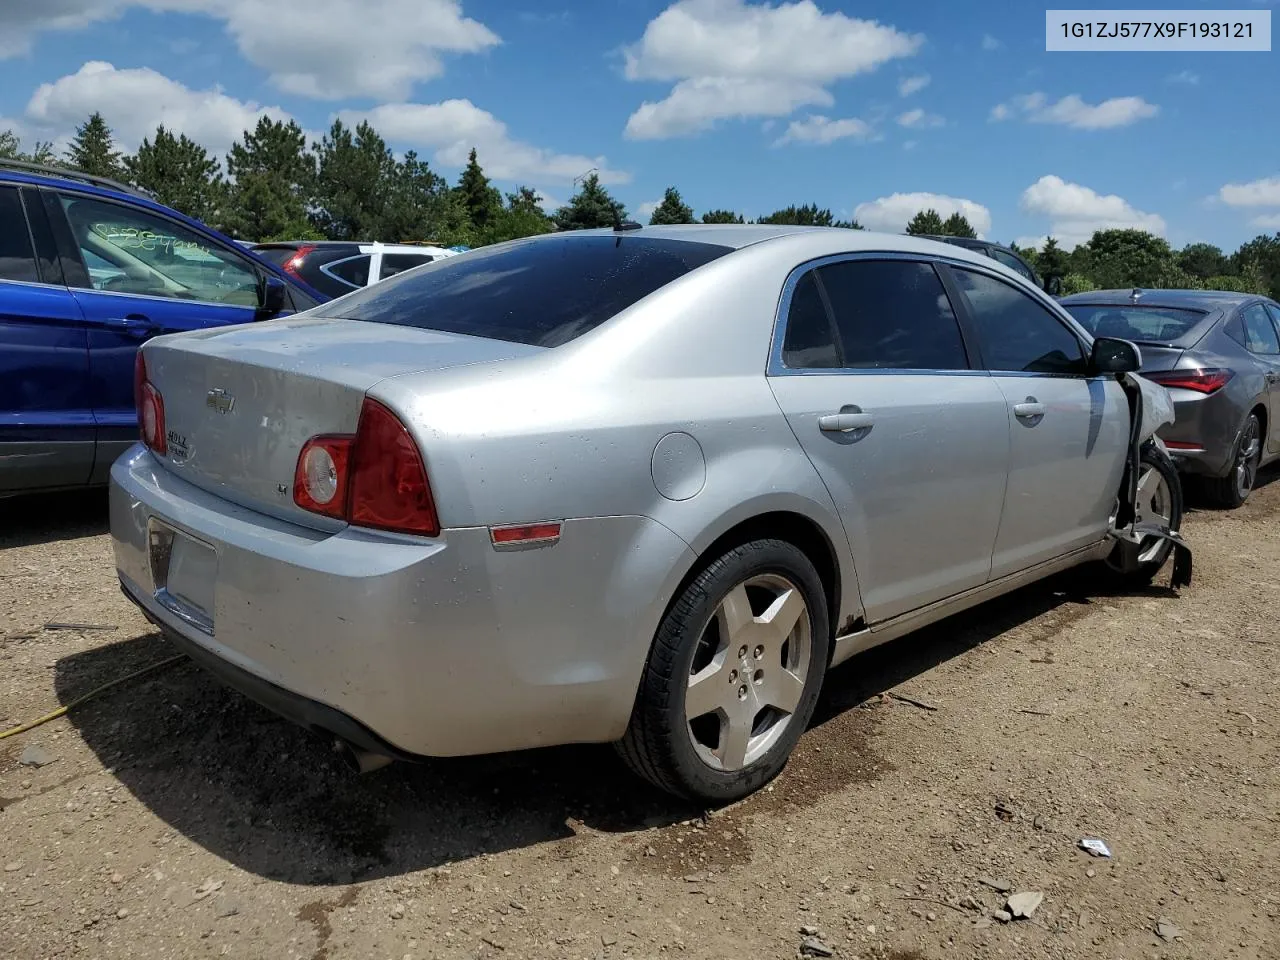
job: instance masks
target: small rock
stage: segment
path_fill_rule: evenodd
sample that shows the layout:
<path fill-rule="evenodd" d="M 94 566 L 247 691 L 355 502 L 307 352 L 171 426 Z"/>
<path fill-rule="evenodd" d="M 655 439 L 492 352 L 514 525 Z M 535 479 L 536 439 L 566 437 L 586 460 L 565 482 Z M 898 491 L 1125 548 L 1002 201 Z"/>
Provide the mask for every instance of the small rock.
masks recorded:
<path fill-rule="evenodd" d="M 925 914 L 925 919 L 930 922 L 933 922 L 937 920 L 937 916 L 935 912 L 929 912 Z"/>
<path fill-rule="evenodd" d="M 692 875 L 687 875 L 683 878 L 685 882 L 692 883 L 701 883 L 704 879 L 703 875 L 699 874 L 690 874 Z"/>
<path fill-rule="evenodd" d="M 16 872 L 22 869 L 23 865 L 22 861 L 13 861 L 5 864 L 4 869 L 5 872 Z"/>
<path fill-rule="evenodd" d="M 810 957 L 829 958 L 834 956 L 834 950 L 815 937 L 808 937 L 802 942 L 800 950 L 803 955 Z"/>
<path fill-rule="evenodd" d="M 618 942 L 617 938 L 609 935 L 602 935 L 601 939 L 603 947 L 609 947 L 614 945 Z"/>
<path fill-rule="evenodd" d="M 1162 917 L 1158 919 L 1155 928 L 1155 932 L 1160 938 L 1166 942 L 1170 942 L 1183 937 L 1182 931 L 1169 919 Z"/>
<path fill-rule="evenodd" d="M 1011 892 L 1013 888 L 1011 882 L 1003 878 L 980 877 L 979 882 L 1003 894 L 1007 894 Z"/>
<path fill-rule="evenodd" d="M 19 761 L 22 765 L 39 768 L 54 762 L 58 759 L 38 743 L 29 743 L 21 755 Z"/>
<path fill-rule="evenodd" d="M 981 907 L 977 901 L 971 896 L 963 896 L 959 902 L 959 906 L 965 909 L 977 911 L 981 909 Z"/>
<path fill-rule="evenodd" d="M 24 790 L 30 789 L 32 786 L 32 781 L 28 779 L 25 779 L 20 782 L 20 788 Z"/>
<path fill-rule="evenodd" d="M 122 873 L 116 872 L 110 876 L 110 882 L 117 885 L 123 883 L 125 878 Z"/>
<path fill-rule="evenodd" d="M 992 913 L 992 918 L 1002 923 L 1009 923 L 1013 918 L 1012 914 L 1005 910 L 997 910 Z"/>
<path fill-rule="evenodd" d="M 619 868 L 615 865 L 610 865 L 610 874 L 613 876 L 618 876 L 620 872 Z"/>
<path fill-rule="evenodd" d="M 1015 918 L 1030 919 L 1043 901 L 1043 893 L 1033 891 L 1031 892 L 1022 892 L 1010 895 L 1006 903 L 1006 910 Z"/>
<path fill-rule="evenodd" d="M 225 881 L 221 880 L 214 880 L 210 878 L 196 888 L 193 894 L 195 900 L 202 900 L 223 887 Z"/>
<path fill-rule="evenodd" d="M 649 857 L 656 856 L 656 850 L 652 845 L 648 845 L 645 849 L 645 855 Z"/>
<path fill-rule="evenodd" d="M 390 918 L 394 920 L 401 920 L 405 915 L 405 907 L 401 904 L 396 904 L 391 909 L 389 913 Z"/>
<path fill-rule="evenodd" d="M 1096 871 L 1091 868 L 1085 871 L 1088 878 L 1092 878 L 1096 877 Z"/>
<path fill-rule="evenodd" d="M 126 908 L 121 907 L 116 913 L 116 917 L 119 919 L 124 919 L 129 916 L 130 911 Z"/>
<path fill-rule="evenodd" d="M 818 928 L 810 925 L 804 925 L 799 928 L 800 934 L 805 937 L 816 937 L 820 936 L 820 932 Z"/>

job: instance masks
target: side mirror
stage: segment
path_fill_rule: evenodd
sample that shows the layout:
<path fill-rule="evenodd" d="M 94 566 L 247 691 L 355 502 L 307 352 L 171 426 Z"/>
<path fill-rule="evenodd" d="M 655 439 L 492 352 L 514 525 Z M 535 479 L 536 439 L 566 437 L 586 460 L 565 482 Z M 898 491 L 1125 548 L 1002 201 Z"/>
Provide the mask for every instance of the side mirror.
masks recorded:
<path fill-rule="evenodd" d="M 1062 281 L 1060 277 L 1052 276 L 1045 279 L 1043 286 L 1046 293 L 1051 296 L 1056 297 L 1060 295 L 1062 288 Z"/>
<path fill-rule="evenodd" d="M 280 314 L 285 308 L 287 299 L 285 282 L 277 276 L 267 275 L 264 280 L 260 289 L 260 305 L 257 312 L 258 319 L 270 319 Z"/>
<path fill-rule="evenodd" d="M 1092 374 L 1116 374 L 1139 371 L 1142 362 L 1139 348 L 1131 342 L 1120 339 L 1101 337 L 1094 340 L 1090 360 L 1090 370 Z"/>

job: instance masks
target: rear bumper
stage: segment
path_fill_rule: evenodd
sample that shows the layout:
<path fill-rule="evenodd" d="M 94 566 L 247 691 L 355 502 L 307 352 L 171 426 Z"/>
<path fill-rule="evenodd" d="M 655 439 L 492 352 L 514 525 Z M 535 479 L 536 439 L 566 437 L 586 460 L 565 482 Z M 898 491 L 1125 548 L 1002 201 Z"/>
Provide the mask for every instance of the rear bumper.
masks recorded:
<path fill-rule="evenodd" d="M 1187 473 L 1216 477 L 1225 475 L 1231 467 L 1236 440 L 1246 413 L 1227 390 L 1206 396 L 1184 389 L 1175 388 L 1169 391 L 1174 400 L 1176 420 L 1158 432 L 1169 448 L 1169 453 L 1180 470 Z"/>
<path fill-rule="evenodd" d="M 560 542 L 540 549 L 497 551 L 484 528 L 454 528 L 433 539 L 395 537 L 350 528 L 328 535 L 243 508 L 184 482 L 137 447 L 112 467 L 111 530 L 118 572 L 125 592 L 159 625 L 223 680 L 292 720 L 344 736 L 365 749 L 394 756 L 439 756 L 484 753 L 571 742 L 614 740 L 624 733 L 653 634 L 682 571 L 693 561 L 687 545 L 662 525 L 641 516 L 566 520 Z M 212 548 L 206 617 L 182 615 L 154 572 L 149 535 L 158 523 Z"/>

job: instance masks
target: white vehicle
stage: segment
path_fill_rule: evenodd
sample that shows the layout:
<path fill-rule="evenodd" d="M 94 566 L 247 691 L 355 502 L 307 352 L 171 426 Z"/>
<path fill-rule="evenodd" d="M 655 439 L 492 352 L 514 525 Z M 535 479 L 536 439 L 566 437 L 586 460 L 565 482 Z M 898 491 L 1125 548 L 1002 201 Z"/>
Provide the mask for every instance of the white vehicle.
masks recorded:
<path fill-rule="evenodd" d="M 251 248 L 254 253 L 277 265 L 321 293 L 331 297 L 341 296 L 412 268 L 439 259 L 456 255 L 457 251 L 431 244 L 333 241 L 281 241 L 256 244 Z"/>

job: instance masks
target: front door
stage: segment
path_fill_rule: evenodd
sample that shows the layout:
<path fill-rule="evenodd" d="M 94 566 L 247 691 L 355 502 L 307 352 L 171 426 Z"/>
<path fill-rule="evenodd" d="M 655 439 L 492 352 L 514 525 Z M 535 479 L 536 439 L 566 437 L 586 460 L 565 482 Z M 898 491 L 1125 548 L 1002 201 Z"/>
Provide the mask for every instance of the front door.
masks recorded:
<path fill-rule="evenodd" d="M 88 481 L 93 461 L 94 426 L 89 395 L 88 351 L 82 315 L 64 283 L 55 257 L 36 257 L 33 236 L 42 243 L 48 232 L 38 201 L 32 211 L 37 222 L 29 223 L 18 188 L 0 185 L 0 492 L 81 485 Z"/>
<path fill-rule="evenodd" d="M 1280 452 L 1280 331 L 1280 310 L 1268 304 L 1256 303 L 1245 308 L 1242 316 L 1247 346 L 1254 358 L 1264 370 L 1267 387 L 1269 414 L 1267 418 L 1268 432 L 1265 449 L 1270 453 Z"/>
<path fill-rule="evenodd" d="M 839 511 L 852 549 L 866 619 L 873 624 L 986 582 L 1005 488 L 1010 435 L 1004 397 L 989 375 L 972 370 L 958 323 L 933 265 L 927 261 L 864 256 L 834 261 L 808 270 L 788 285 L 784 331 L 779 334 L 780 349 L 770 362 L 770 384 L 798 440 L 823 479 Z"/>
<path fill-rule="evenodd" d="M 88 326 L 89 370 L 98 447 L 93 476 L 104 481 L 111 464 L 137 437 L 133 390 L 133 368 L 138 345 L 153 335 L 254 321 L 259 301 L 259 270 L 239 253 L 219 246 L 176 221 L 131 206 L 68 192 L 57 194 L 86 271 L 73 291 Z"/>
<path fill-rule="evenodd" d="M 953 265 L 949 268 L 980 347 L 983 363 L 1006 398 L 1011 442 L 1008 483 L 992 564 L 993 580 L 1104 539 L 1119 490 L 1128 449 L 1130 420 L 1128 402 L 1119 383 L 1112 377 L 1088 377 L 1084 344 L 1067 322 L 1038 299 L 992 273 Z"/>

